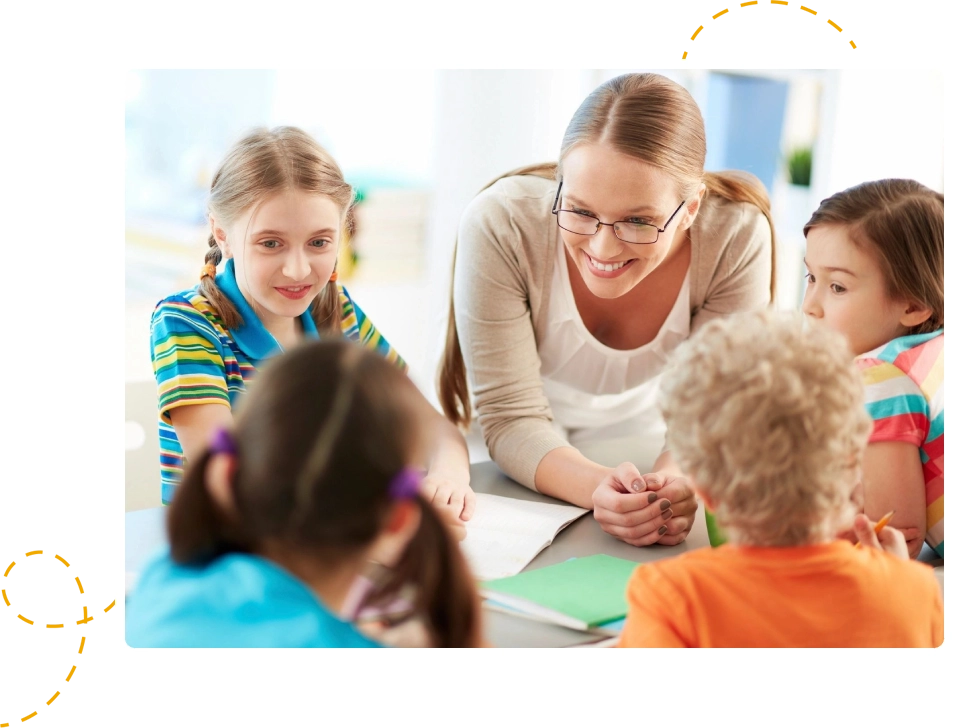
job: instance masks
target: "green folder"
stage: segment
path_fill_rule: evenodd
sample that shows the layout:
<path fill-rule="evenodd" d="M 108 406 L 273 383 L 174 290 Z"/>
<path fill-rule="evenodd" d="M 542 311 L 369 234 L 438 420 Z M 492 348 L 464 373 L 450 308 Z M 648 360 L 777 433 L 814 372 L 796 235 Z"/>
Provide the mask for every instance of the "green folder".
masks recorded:
<path fill-rule="evenodd" d="M 557 564 L 482 583 L 481 591 L 487 599 L 521 616 L 545 621 L 580 630 L 588 630 L 623 618 L 627 612 L 626 589 L 629 579 L 639 563 L 606 555 L 595 555 L 570 560 Z"/>

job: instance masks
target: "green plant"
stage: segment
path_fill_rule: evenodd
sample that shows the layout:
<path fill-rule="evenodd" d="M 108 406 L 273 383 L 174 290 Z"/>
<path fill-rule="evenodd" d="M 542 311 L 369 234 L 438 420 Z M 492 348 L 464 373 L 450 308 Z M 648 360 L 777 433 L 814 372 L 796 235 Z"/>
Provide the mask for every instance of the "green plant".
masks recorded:
<path fill-rule="evenodd" d="M 811 178 L 812 158 L 812 149 L 808 147 L 795 148 L 788 156 L 787 161 L 789 179 L 793 185 L 804 186 L 809 186 Z"/>

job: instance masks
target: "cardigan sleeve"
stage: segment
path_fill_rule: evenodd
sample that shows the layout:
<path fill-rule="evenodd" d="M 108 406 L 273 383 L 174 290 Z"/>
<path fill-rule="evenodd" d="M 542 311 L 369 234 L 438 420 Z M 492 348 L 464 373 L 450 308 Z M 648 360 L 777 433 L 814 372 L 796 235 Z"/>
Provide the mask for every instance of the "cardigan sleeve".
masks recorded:
<path fill-rule="evenodd" d="M 543 389 L 537 345 L 530 305 L 528 276 L 523 269 L 517 251 L 524 242 L 524 236 L 533 232 L 515 221 L 506 200 L 498 190 L 491 188 L 475 198 L 464 212 L 459 228 L 454 280 L 455 319 L 478 421 L 492 459 L 507 475 L 528 488 L 535 489 L 534 479 L 538 464 L 549 451 L 569 444 L 552 428 L 553 415 Z"/>

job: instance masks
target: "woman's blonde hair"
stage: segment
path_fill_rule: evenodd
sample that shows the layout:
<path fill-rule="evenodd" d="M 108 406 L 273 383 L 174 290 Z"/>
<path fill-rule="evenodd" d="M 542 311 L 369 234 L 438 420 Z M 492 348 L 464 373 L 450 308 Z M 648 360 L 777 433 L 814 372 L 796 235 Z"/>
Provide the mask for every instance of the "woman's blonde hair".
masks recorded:
<path fill-rule="evenodd" d="M 733 543 L 766 546 L 792 546 L 826 541 L 846 525 L 854 512 L 850 496 L 860 477 L 861 458 L 872 424 L 864 407 L 863 382 L 843 337 L 795 313 L 745 312 L 709 322 L 676 351 L 662 380 L 659 402 L 675 459 L 699 490 L 715 501 L 715 518 Z"/>
<path fill-rule="evenodd" d="M 294 190 L 325 195 L 336 203 L 349 223 L 355 192 L 344 179 L 341 170 L 330 154 L 309 135 L 297 127 L 281 126 L 273 129 L 259 128 L 253 130 L 236 143 L 227 154 L 212 179 L 208 210 L 218 223 L 228 225 L 270 195 L 289 190 Z M 341 314 L 337 285 L 330 281 L 312 303 L 311 314 L 320 332 L 326 335 L 340 334 Z M 216 284 L 214 276 L 203 274 L 200 283 L 200 290 L 216 309 L 225 327 L 231 329 L 241 325 L 242 319 L 235 307 Z M 205 263 L 216 267 L 224 256 L 215 239 L 214 233 L 209 234 Z"/>
<path fill-rule="evenodd" d="M 681 194 L 690 195 L 702 181 L 706 186 L 706 194 L 713 194 L 732 201 L 753 203 L 768 219 L 771 233 L 772 262 L 770 285 L 770 301 L 775 297 L 775 234 L 770 213 L 770 200 L 764 186 L 752 174 L 736 171 L 709 173 L 704 171 L 706 145 L 703 119 L 697 104 L 687 90 L 672 80 L 657 74 L 643 73 L 622 75 L 609 80 L 590 93 L 574 114 L 564 135 L 558 162 L 534 165 L 514 170 L 492 181 L 484 189 L 509 176 L 532 175 L 556 180 L 566 155 L 579 144 L 605 142 L 623 154 L 639 159 L 664 171 L 677 182 Z M 452 272 L 450 306 L 444 352 L 438 378 L 439 398 L 446 416 L 455 424 L 467 426 L 472 418 L 470 397 L 455 319 Z"/>
<path fill-rule="evenodd" d="M 857 185 L 824 199 L 803 228 L 805 236 L 814 227 L 825 225 L 845 225 L 848 229 L 849 237 L 858 245 L 874 254 L 886 284 L 886 294 L 891 300 L 914 300 L 930 309 L 932 314 L 926 321 L 910 330 L 910 334 L 930 333 L 944 326 L 944 273 L 943 269 L 944 239 L 944 195 L 913 180 L 903 179 L 884 179 Z"/>

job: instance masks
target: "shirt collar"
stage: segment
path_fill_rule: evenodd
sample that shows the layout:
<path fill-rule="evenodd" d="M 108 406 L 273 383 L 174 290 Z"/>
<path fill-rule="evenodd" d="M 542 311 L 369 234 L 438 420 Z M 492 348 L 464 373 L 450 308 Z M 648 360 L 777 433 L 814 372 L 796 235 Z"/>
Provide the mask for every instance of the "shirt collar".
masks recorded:
<path fill-rule="evenodd" d="M 239 288 L 235 276 L 233 259 L 229 258 L 222 273 L 216 274 L 215 283 L 236 308 L 243 321 L 242 325 L 229 330 L 230 335 L 242 351 L 252 360 L 262 360 L 283 352 L 282 348 L 274 337 L 265 327 L 245 298 Z M 299 317 L 305 337 L 317 339 L 319 335 L 309 309 Z"/>

